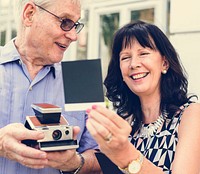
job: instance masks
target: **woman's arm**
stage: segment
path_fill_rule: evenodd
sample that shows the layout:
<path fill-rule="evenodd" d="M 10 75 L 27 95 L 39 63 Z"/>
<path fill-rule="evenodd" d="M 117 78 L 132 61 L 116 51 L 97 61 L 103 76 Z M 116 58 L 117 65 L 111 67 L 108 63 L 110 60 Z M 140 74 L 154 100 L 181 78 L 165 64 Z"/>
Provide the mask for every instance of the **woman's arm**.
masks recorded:
<path fill-rule="evenodd" d="M 92 110 L 88 109 L 88 114 L 89 118 L 87 122 L 87 127 L 88 129 L 99 145 L 100 149 L 107 157 L 111 159 L 111 161 L 121 168 L 126 168 L 131 161 L 136 160 L 139 156 L 139 151 L 129 142 L 128 137 L 129 136 L 131 131 L 131 127 L 128 122 L 123 119 L 120 117 L 115 113 L 114 112 L 100 106 L 94 106 Z M 141 169 L 139 173 L 142 174 L 163 174 L 162 169 L 156 166 L 151 162 L 144 157 L 144 159 L 141 165 Z M 112 137 L 111 138 L 109 142 L 107 138 L 110 133 L 111 133 Z"/>
<path fill-rule="evenodd" d="M 104 153 L 118 166 L 121 168 L 126 168 L 130 162 L 137 159 L 139 155 L 139 151 L 128 141 L 128 137 L 130 133 L 131 129 L 130 125 L 124 120 L 115 113 L 104 108 L 99 105 L 91 110 L 88 110 L 89 114 L 89 118 L 87 123 L 87 127 L 90 132 L 98 143 L 101 150 Z M 186 174 L 190 173 L 195 174 L 199 174 L 200 172 L 200 116 L 200 104 L 192 104 L 183 112 L 181 123 L 178 132 L 179 139 L 175 154 L 175 160 L 174 158 L 172 173 L 175 174 Z M 144 158 L 141 169 L 139 174 L 164 174 L 161 168 L 155 166 L 152 162 L 145 158 Z M 107 142 L 106 138 L 111 132 L 112 134 L 111 141 Z"/>
<path fill-rule="evenodd" d="M 182 117 L 178 132 L 178 138 L 179 138 L 176 150 L 175 157 L 173 164 L 173 174 L 189 174 L 187 173 L 195 174 L 199 174 L 200 172 L 200 104 L 195 103 L 193 104 L 192 104 L 186 109 L 185 110 L 182 116 Z"/>

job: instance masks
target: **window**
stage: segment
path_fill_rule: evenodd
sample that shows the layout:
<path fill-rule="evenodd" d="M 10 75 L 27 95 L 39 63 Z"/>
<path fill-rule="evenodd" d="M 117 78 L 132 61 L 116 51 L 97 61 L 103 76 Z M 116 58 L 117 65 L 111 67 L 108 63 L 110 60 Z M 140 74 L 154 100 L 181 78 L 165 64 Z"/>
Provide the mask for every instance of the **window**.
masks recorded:
<path fill-rule="evenodd" d="M 133 21 L 133 22 L 138 20 L 142 20 L 146 21 L 150 23 L 154 23 L 154 8 L 151 8 L 147 9 L 137 10 L 131 11 L 131 21 Z"/>
<path fill-rule="evenodd" d="M 84 24 L 84 27 L 81 32 L 80 32 L 78 36 L 77 47 L 76 53 L 77 55 L 77 60 L 86 59 L 87 59 L 87 54 L 88 44 L 87 46 L 88 40 L 88 29 L 89 25 L 88 27 L 89 16 L 89 12 L 90 11 L 87 10 L 83 11 L 83 15 L 82 13 L 83 18 L 81 22 L 85 23 Z"/>
<path fill-rule="evenodd" d="M 6 31 L 1 31 L 0 34 L 0 46 L 1 46 L 5 45 L 6 39 Z"/>
<path fill-rule="evenodd" d="M 111 56 L 111 43 L 113 39 L 113 35 L 119 27 L 119 13 L 111 13 L 113 14 L 108 14 L 100 15 L 100 26 L 99 43 L 99 57 L 102 58 L 102 65 L 103 67 L 108 66 L 109 61 Z M 103 75 L 104 76 L 107 74 L 106 70 L 104 70 Z"/>
<path fill-rule="evenodd" d="M 126 24 L 131 21 L 135 21 L 139 19 L 152 23 L 154 23 L 163 29 L 165 33 L 167 30 L 167 22 L 168 4 L 168 0 L 152 0 L 144 1 L 136 0 L 138 1 L 132 0 L 125 0 L 121 1 L 104 1 L 94 2 L 85 7 L 90 12 L 89 16 L 90 20 L 88 27 L 88 46 L 87 53 L 86 57 L 90 59 L 93 58 L 101 58 L 103 73 L 103 77 L 104 79 L 107 73 L 107 69 L 111 55 L 111 45 L 115 31 L 120 27 Z"/>

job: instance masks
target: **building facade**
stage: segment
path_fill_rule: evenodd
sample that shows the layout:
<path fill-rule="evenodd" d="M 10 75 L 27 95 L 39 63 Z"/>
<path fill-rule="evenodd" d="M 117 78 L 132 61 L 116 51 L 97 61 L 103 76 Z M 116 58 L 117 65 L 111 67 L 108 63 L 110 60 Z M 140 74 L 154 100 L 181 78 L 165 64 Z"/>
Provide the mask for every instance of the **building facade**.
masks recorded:
<path fill-rule="evenodd" d="M 16 36 L 16 26 L 14 20 L 13 9 L 13 5 L 14 5 L 12 0 L 6 0 L 8 1 L 2 0 L 0 0 L 0 45 L 4 45 L 7 42 L 12 38 Z"/>
<path fill-rule="evenodd" d="M 111 0 L 82 0 L 82 21 L 85 25 L 84 29 L 80 32 L 78 42 L 72 44 L 65 55 L 64 60 L 91 59 L 101 58 L 103 77 L 104 78 L 107 72 L 107 67 L 110 59 L 111 45 L 113 34 L 118 28 L 131 21 L 141 19 L 155 24 L 160 27 L 173 43 L 179 54 L 188 73 L 189 83 L 189 91 L 196 93 L 200 96 L 200 78 L 198 78 L 200 71 L 199 65 L 200 63 L 200 58 L 198 58 L 200 51 L 198 44 L 200 37 L 200 14 L 198 8 L 200 5 L 200 0 L 194 0 L 187 1 L 177 0 L 125 0 L 121 1 Z M 9 40 L 16 35 L 16 31 L 14 23 L 13 7 L 13 1 L 10 0 L 6 3 L 0 0 L 0 44 L 3 45 Z"/>

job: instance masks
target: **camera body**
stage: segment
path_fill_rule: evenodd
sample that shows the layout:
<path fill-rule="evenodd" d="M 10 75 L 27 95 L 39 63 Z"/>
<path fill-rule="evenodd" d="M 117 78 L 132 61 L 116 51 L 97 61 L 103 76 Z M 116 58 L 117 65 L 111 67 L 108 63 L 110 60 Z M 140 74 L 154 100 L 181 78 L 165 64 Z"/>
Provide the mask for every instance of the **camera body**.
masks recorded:
<path fill-rule="evenodd" d="M 61 111 L 62 109 L 57 106 L 46 103 L 40 103 L 38 104 L 33 104 L 31 105 L 34 111 L 36 116 L 27 116 L 26 119 L 25 127 L 31 130 L 41 131 L 43 132 L 45 136 L 43 139 L 37 140 L 23 140 L 23 143 L 29 146 L 34 147 L 38 146 L 39 149 L 45 151 L 56 151 L 72 149 L 78 148 L 77 140 L 73 140 L 73 126 L 69 126 L 69 125 L 65 118 L 61 115 Z"/>

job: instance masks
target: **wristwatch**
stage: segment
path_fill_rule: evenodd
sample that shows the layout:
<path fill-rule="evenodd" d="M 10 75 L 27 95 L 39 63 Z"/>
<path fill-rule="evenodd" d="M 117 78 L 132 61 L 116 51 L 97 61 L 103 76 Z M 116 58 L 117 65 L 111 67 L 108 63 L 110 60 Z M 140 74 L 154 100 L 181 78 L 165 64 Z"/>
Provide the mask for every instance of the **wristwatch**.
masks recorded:
<path fill-rule="evenodd" d="M 118 168 L 125 174 L 137 174 L 141 169 L 144 157 L 141 153 L 140 153 L 138 158 L 135 160 L 131 161 L 128 165 L 129 166 L 123 169 L 119 167 Z"/>

